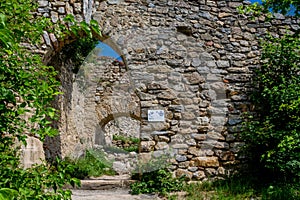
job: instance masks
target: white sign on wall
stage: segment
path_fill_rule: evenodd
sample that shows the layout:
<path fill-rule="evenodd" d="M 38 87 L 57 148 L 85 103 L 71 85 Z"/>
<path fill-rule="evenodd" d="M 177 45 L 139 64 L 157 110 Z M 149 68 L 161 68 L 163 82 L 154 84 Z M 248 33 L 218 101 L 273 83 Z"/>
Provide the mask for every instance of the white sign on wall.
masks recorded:
<path fill-rule="evenodd" d="M 165 121 L 165 115 L 164 110 L 148 110 L 148 121 L 157 122 Z"/>

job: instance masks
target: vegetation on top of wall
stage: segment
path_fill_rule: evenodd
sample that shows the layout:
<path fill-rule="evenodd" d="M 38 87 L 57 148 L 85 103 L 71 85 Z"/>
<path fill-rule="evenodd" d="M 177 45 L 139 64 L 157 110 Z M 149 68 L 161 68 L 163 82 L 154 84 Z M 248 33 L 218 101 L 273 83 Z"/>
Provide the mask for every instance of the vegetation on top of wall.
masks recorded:
<path fill-rule="evenodd" d="M 53 67 L 45 66 L 40 55 L 32 53 L 31 48 L 35 48 L 40 44 L 43 32 L 43 30 L 52 30 L 57 35 L 68 35 L 72 34 L 80 36 L 81 31 L 86 34 L 82 36 L 91 37 L 92 32 L 100 31 L 94 21 L 89 25 L 83 22 L 78 25 L 68 18 L 62 23 L 52 24 L 49 19 L 42 17 L 32 15 L 37 10 L 38 5 L 31 0 L 12 0 L 8 1 L 2 1 L 0 5 L 0 135 L 0 192 L 4 199 L 13 199 L 8 196 L 12 194 L 14 199 L 71 199 L 71 191 L 63 189 L 63 186 L 68 183 L 72 185 L 76 185 L 80 184 L 79 180 L 71 176 L 74 170 L 73 166 L 61 160 L 57 159 L 52 163 L 46 163 L 27 169 L 21 167 L 18 145 L 17 141 L 22 142 L 25 146 L 27 134 L 43 140 L 47 136 L 54 136 L 59 132 L 50 126 L 52 120 L 57 119 L 57 111 L 52 107 L 51 103 L 59 92 L 58 88 L 60 84 L 56 79 L 57 74 Z M 66 23 L 74 23 L 71 25 Z"/>
<path fill-rule="evenodd" d="M 269 18 L 273 17 L 271 12 L 276 13 L 281 13 L 284 15 L 292 15 L 298 17 L 300 16 L 300 5 L 298 1 L 290 0 L 265 0 L 261 2 L 263 3 L 261 5 L 257 2 L 256 2 L 250 5 L 244 6 L 246 5 L 241 5 L 238 9 L 241 11 L 246 13 L 250 13 L 252 17 L 256 17 L 261 15 L 262 13 L 266 15 Z"/>
<path fill-rule="evenodd" d="M 300 5 L 299 1 L 293 0 L 266 0 L 264 1 L 263 2 L 263 8 L 267 10 L 271 10 L 270 9 L 274 12 L 279 12 L 285 15 L 286 14 L 290 12 L 292 10 L 294 10 L 295 15 L 299 17 L 300 15 Z"/>
<path fill-rule="evenodd" d="M 119 147 L 124 150 L 128 152 L 138 152 L 139 150 L 140 138 L 128 137 L 121 135 L 113 135 L 113 139 L 112 143 L 118 147 Z"/>
<path fill-rule="evenodd" d="M 65 60 L 70 60 L 72 63 L 72 72 L 75 74 L 77 74 L 79 70 L 80 66 L 81 66 L 85 59 L 91 51 L 95 48 L 98 41 L 97 39 L 86 37 L 82 37 L 84 38 L 79 38 L 79 39 L 69 44 L 65 45 L 61 52 L 60 52 L 63 57 L 62 59 Z"/>

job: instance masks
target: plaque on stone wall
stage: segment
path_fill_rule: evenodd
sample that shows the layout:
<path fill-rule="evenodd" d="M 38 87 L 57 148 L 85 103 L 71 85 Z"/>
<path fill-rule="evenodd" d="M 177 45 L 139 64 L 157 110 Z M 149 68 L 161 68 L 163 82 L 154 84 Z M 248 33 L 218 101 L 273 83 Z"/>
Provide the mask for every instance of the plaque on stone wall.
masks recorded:
<path fill-rule="evenodd" d="M 154 122 L 158 122 L 165 121 L 165 115 L 164 110 L 148 110 L 148 121 Z"/>

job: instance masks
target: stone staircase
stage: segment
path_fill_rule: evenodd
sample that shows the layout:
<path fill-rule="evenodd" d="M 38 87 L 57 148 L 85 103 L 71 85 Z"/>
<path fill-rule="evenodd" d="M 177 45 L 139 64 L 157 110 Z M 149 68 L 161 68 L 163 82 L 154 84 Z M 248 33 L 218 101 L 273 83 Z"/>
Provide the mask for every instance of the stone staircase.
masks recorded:
<path fill-rule="evenodd" d="M 130 190 L 129 185 L 135 181 L 131 180 L 129 175 L 118 175 L 116 176 L 103 176 L 95 178 L 92 178 L 88 180 L 81 180 L 81 187 L 73 188 L 68 188 L 72 190 L 72 200 L 129 200 L 161 200 L 163 199 L 157 195 L 159 194 L 146 194 L 134 195 L 130 194 Z"/>
<path fill-rule="evenodd" d="M 133 180 L 131 180 L 129 175 L 125 175 L 107 176 L 106 175 L 100 177 L 88 179 L 89 180 L 81 180 L 81 187 L 75 189 L 86 190 L 107 190 L 119 188 L 129 188 L 129 185 L 135 181 Z"/>

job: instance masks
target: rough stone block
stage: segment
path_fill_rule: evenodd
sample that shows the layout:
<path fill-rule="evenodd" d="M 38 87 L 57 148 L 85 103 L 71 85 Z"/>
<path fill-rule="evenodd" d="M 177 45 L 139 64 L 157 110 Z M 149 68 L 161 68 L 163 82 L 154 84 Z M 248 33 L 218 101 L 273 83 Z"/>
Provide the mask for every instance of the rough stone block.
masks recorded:
<path fill-rule="evenodd" d="M 140 145 L 141 145 L 141 148 L 143 152 L 149 152 L 154 150 L 155 142 L 153 141 L 142 141 Z"/>
<path fill-rule="evenodd" d="M 187 149 L 190 147 L 186 144 L 175 144 L 171 146 L 173 147 L 171 148 L 178 149 Z"/>
<path fill-rule="evenodd" d="M 204 156 L 205 156 L 205 153 L 200 149 L 196 147 L 191 147 L 188 149 L 188 153 L 197 157 Z"/>
<path fill-rule="evenodd" d="M 206 176 L 204 172 L 205 171 L 198 171 L 194 173 L 193 174 L 193 178 L 198 179 L 196 180 L 201 180 L 205 178 Z"/>
<path fill-rule="evenodd" d="M 219 162 L 217 157 L 197 157 L 193 159 L 198 167 L 219 167 Z"/>
<path fill-rule="evenodd" d="M 175 172 L 176 177 L 184 177 L 188 180 L 191 180 L 193 176 L 193 173 L 187 170 L 181 169 L 177 169 Z"/>

